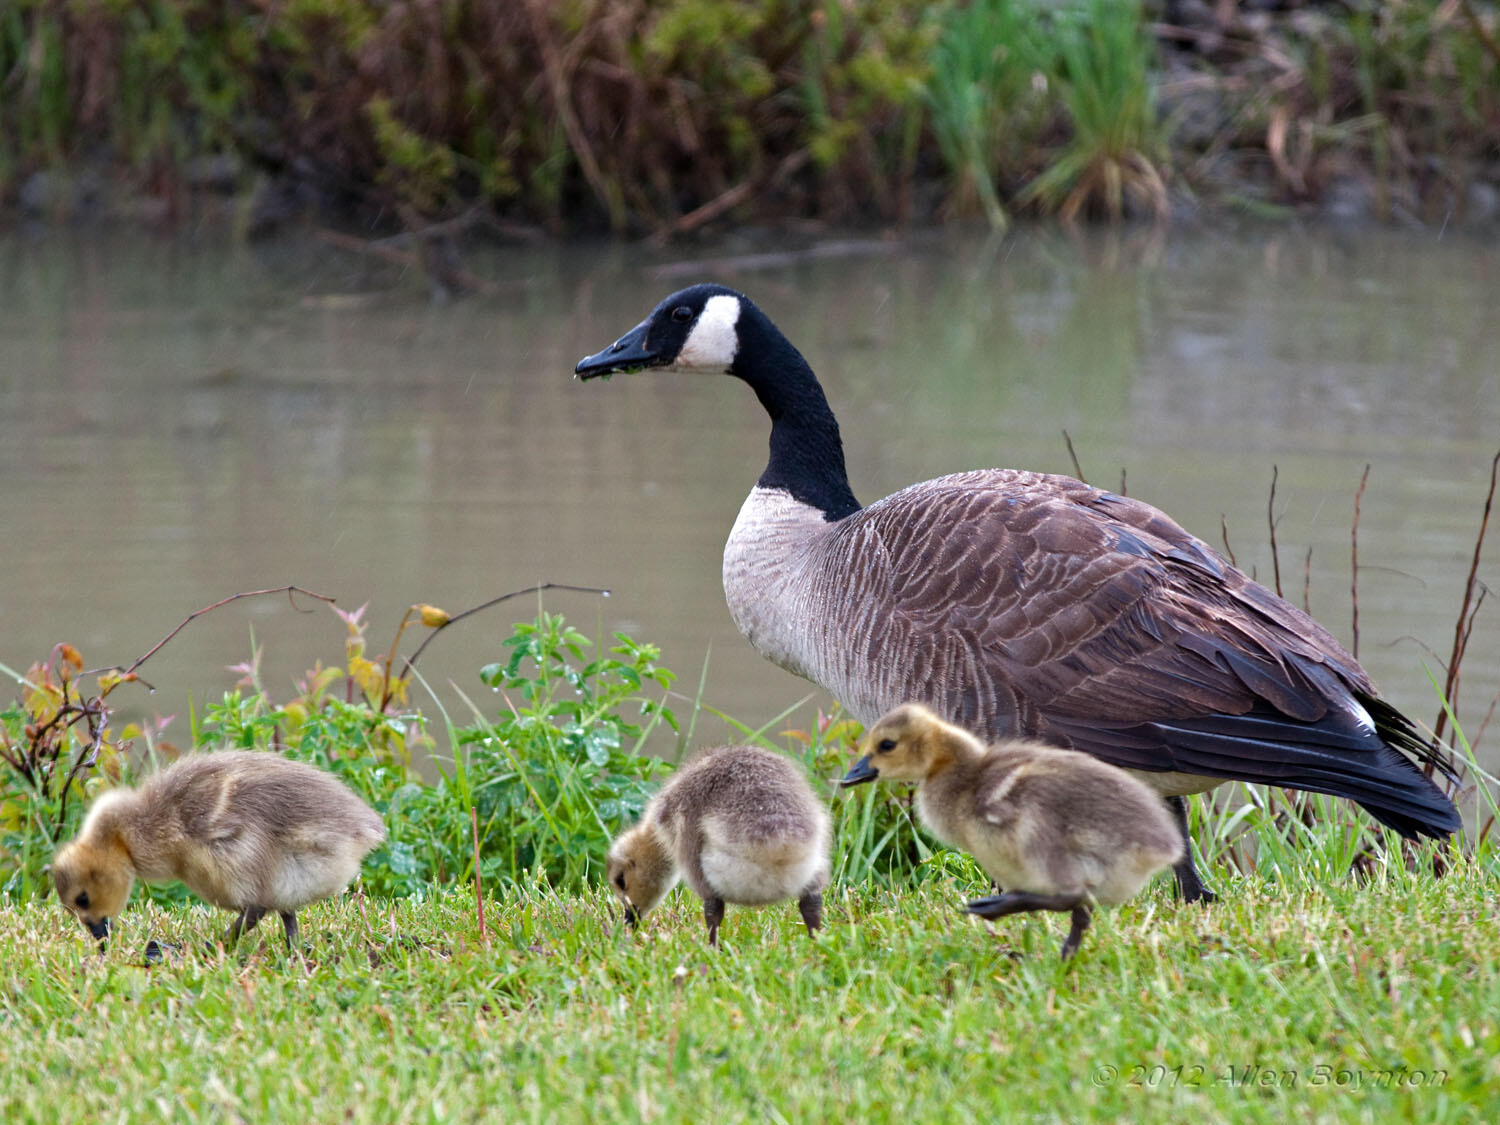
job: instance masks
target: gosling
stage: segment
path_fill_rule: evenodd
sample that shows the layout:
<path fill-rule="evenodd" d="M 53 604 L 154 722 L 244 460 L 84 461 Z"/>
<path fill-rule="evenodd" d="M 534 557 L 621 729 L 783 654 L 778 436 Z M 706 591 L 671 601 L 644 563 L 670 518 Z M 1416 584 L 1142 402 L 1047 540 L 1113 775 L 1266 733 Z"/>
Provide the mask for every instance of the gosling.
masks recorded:
<path fill-rule="evenodd" d="M 822 892 L 829 880 L 830 818 L 799 768 L 779 754 L 744 745 L 706 749 L 682 767 L 650 801 L 640 822 L 617 838 L 607 853 L 607 876 L 613 891 L 625 904 L 625 919 L 633 928 L 682 877 L 703 902 L 709 945 L 716 946 L 726 904 L 763 905 L 795 897 L 810 938 L 822 926 Z"/>
<path fill-rule="evenodd" d="M 879 779 L 917 781 L 915 806 L 919 819 L 942 843 L 968 851 L 1004 892 L 967 903 L 968 912 L 990 919 L 1032 910 L 1071 911 L 1072 926 L 1060 952 L 1064 961 L 1076 951 L 1095 904 L 1113 905 L 1132 897 L 1154 873 L 1183 858 L 1183 841 L 1164 802 L 1140 780 L 1089 755 L 1022 740 L 1003 741 L 987 748 L 970 733 L 944 721 L 920 704 L 906 704 L 888 713 L 868 731 L 860 748 L 863 755 L 840 782 L 847 787 Z"/>
<path fill-rule="evenodd" d="M 217 906 L 240 911 L 224 940 L 231 947 L 270 910 L 280 914 L 289 950 L 298 944 L 297 908 L 341 892 L 358 872 L 363 857 L 386 837 L 380 817 L 331 774 L 269 752 L 223 751 L 186 756 L 150 778 L 138 789 L 119 788 L 101 794 L 87 813 L 78 837 L 57 851 L 50 868 L 60 902 L 77 916 L 103 950 L 112 920 L 125 905 L 136 877 L 148 882 L 182 881 L 198 896 Z"/>

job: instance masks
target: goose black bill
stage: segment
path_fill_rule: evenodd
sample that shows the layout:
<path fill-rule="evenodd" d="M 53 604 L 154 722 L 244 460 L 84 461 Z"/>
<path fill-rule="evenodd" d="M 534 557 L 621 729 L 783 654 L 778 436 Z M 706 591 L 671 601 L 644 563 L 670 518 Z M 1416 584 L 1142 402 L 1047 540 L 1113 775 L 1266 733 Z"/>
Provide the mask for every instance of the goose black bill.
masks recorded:
<path fill-rule="evenodd" d="M 879 772 L 872 766 L 870 757 L 868 755 L 858 760 L 840 781 L 842 787 L 847 788 L 876 780 Z"/>
<path fill-rule="evenodd" d="M 610 375 L 617 372 L 634 372 L 648 367 L 661 365 L 663 361 L 659 353 L 647 343 L 649 320 L 637 326 L 604 350 L 584 358 L 575 365 L 575 375 L 585 380 L 592 378 Z"/>

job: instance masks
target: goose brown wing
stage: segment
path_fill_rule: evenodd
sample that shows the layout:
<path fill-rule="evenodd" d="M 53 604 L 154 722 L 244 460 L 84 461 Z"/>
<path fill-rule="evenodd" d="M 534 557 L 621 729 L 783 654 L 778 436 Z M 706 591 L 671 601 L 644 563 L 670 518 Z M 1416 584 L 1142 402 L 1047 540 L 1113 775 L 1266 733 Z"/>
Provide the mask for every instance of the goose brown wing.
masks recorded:
<path fill-rule="evenodd" d="M 1372 699 L 1367 675 L 1330 634 L 1299 610 L 1264 590 L 1155 508 L 1064 478 L 994 469 L 944 478 L 904 490 L 861 512 L 868 543 L 880 544 L 870 563 L 880 576 L 894 650 L 907 653 L 934 705 L 955 721 L 993 737 L 1016 732 L 1075 747 L 1124 767 L 1240 778 L 1346 795 L 1399 817 L 1426 815 L 1439 794 L 1388 741 L 1418 753 L 1421 743 L 1398 713 Z"/>
<path fill-rule="evenodd" d="M 1043 718 L 1138 720 L 1182 718 L 1214 712 L 1245 713 L 1262 701 L 1297 721 L 1317 721 L 1330 709 L 1322 688 L 1342 682 L 1341 695 L 1371 689 L 1363 673 L 1332 636 L 1301 612 L 1260 588 L 1156 509 L 1064 478 L 997 470 L 938 479 L 895 494 L 858 515 L 880 547 L 881 599 L 892 612 L 892 627 L 916 636 L 958 636 L 974 656 L 971 666 L 933 669 L 946 679 L 978 674 L 998 696 L 1013 695 L 1023 733 L 1033 733 Z"/>

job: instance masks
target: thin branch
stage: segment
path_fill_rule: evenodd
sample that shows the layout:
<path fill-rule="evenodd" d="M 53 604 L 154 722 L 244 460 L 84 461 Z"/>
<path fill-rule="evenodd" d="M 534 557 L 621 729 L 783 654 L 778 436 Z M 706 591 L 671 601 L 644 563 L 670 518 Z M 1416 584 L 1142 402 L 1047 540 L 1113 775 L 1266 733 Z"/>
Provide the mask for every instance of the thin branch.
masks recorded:
<path fill-rule="evenodd" d="M 1500 450 L 1491 461 L 1490 479 L 1462 602 L 1456 623 L 1453 650 L 1450 658 L 1443 696 L 1448 706 L 1453 706 L 1451 694 L 1455 689 L 1459 674 L 1459 665 L 1464 654 L 1466 621 L 1470 620 L 1470 605 L 1479 584 L 1477 576 L 1480 560 L 1497 486 L 1497 473 L 1500 469 Z M 1440 708 L 1434 727 L 1434 746 L 1440 741 L 1446 724 L 1447 710 L 1447 706 Z"/>
<path fill-rule="evenodd" d="M 1313 548 L 1309 546 L 1306 553 L 1304 563 L 1304 584 L 1303 589 L 1304 611 L 1311 616 L 1310 601 L 1311 567 Z"/>
<path fill-rule="evenodd" d="M 1231 565 L 1237 567 L 1237 562 L 1229 538 L 1229 534 L 1227 524 L 1227 516 L 1221 512 L 1221 535 L 1225 550 L 1227 556 Z"/>
<path fill-rule="evenodd" d="M 1083 483 L 1088 483 L 1084 475 L 1070 435 L 1065 427 L 1062 432 L 1074 469 L 1076 478 Z"/>
<path fill-rule="evenodd" d="M 408 675 L 424 650 L 440 632 L 461 620 L 472 615 L 519 596 L 555 589 L 567 591 L 593 593 L 606 597 L 610 596 L 610 589 L 559 583 L 547 582 L 501 595 L 450 617 L 443 625 L 436 626 L 411 656 L 407 658 L 403 666 L 402 677 Z"/>
<path fill-rule="evenodd" d="M 1352 616 L 1351 635 L 1351 653 L 1357 661 L 1359 652 L 1358 557 L 1358 531 L 1360 516 L 1360 507 L 1370 471 L 1368 462 L 1364 468 L 1354 499 L 1354 512 L 1351 530 L 1351 609 Z"/>
<path fill-rule="evenodd" d="M 1279 562 L 1279 552 L 1276 537 L 1276 529 L 1277 521 L 1274 511 L 1274 506 L 1279 467 L 1273 464 L 1273 472 L 1268 497 L 1267 514 L 1269 530 L 1269 537 L 1273 567 L 1275 593 L 1279 597 L 1283 596 Z"/>
<path fill-rule="evenodd" d="M 190 614 L 155 645 L 126 668 L 118 665 L 97 669 L 85 674 L 94 674 L 107 671 L 118 671 L 125 675 L 132 673 L 153 656 L 194 619 L 239 599 L 282 593 L 287 593 L 293 609 L 299 612 L 313 612 L 309 610 L 303 610 L 296 606 L 294 596 L 299 593 L 332 604 L 337 600 L 333 597 L 319 594 L 294 585 L 236 593 Z"/>

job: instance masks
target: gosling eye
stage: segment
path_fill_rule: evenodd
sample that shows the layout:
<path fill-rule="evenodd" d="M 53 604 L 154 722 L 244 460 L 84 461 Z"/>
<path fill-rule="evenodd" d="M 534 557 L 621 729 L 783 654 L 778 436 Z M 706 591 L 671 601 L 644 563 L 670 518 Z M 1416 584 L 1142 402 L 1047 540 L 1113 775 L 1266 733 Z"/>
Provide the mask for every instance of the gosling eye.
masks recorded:
<path fill-rule="evenodd" d="M 91 904 L 87 892 L 79 892 L 74 901 L 76 907 L 82 910 L 87 910 Z"/>
<path fill-rule="evenodd" d="M 892 751 L 896 748 L 897 744 L 895 740 L 889 738 L 881 739 L 877 746 L 877 751 L 884 753 Z"/>
<path fill-rule="evenodd" d="M 615 885 L 622 891 L 626 890 L 626 881 L 624 873 L 620 872 L 616 876 L 614 880 Z"/>
<path fill-rule="evenodd" d="M 672 320 L 679 323 L 685 323 L 693 318 L 693 312 L 691 308 L 687 306 L 678 306 L 672 310 L 670 315 Z"/>

